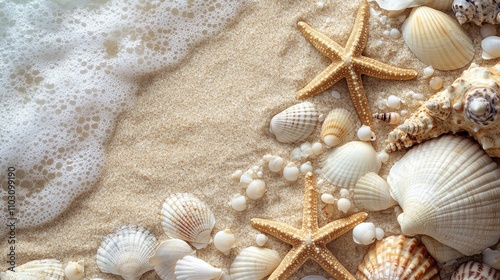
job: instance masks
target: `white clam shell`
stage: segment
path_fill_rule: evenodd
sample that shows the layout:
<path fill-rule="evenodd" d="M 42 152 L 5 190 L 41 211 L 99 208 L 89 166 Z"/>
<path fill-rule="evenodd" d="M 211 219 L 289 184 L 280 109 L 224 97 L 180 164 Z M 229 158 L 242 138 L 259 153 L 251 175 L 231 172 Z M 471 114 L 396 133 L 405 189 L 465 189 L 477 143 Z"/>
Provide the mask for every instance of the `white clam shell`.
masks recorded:
<path fill-rule="evenodd" d="M 351 189 L 362 176 L 370 172 L 378 173 L 381 167 L 381 162 L 376 151 L 370 143 L 359 141 L 352 141 L 334 149 L 324 155 L 321 164 L 321 173 L 327 181 L 338 187 Z"/>
<path fill-rule="evenodd" d="M 315 128 L 318 121 L 318 112 L 314 104 L 310 102 L 303 102 L 292 106 L 279 113 L 272 118 L 270 122 L 270 132 L 275 135 L 277 140 L 282 143 L 296 143 L 304 140 L 311 135 Z"/>
<path fill-rule="evenodd" d="M 500 57 L 500 37 L 496 36 L 489 36 L 481 41 L 482 54 L 482 58 L 485 59 L 492 59 Z"/>
<path fill-rule="evenodd" d="M 153 269 L 148 260 L 151 255 L 153 255 L 157 242 L 156 238 L 148 231 L 142 227 L 138 226 L 124 226 L 115 232 L 105 237 L 98 250 L 96 258 L 99 269 L 104 272 L 119 275 L 126 280 L 137 280 L 146 272 Z"/>
<path fill-rule="evenodd" d="M 464 255 L 452 248 L 443 244 L 432 238 L 428 236 L 424 235 L 420 237 L 422 242 L 423 243 L 431 256 L 437 261 L 441 263 L 445 263 L 449 261 L 457 259 Z"/>
<path fill-rule="evenodd" d="M 398 221 L 404 234 L 408 235 L 425 234 L 444 244 L 453 248 L 466 255 L 473 255 L 496 243 L 500 236 L 500 218 L 499 214 L 500 210 L 500 171 L 495 162 L 483 151 L 479 145 L 467 138 L 456 136 L 447 135 L 423 143 L 412 149 L 394 164 L 387 179 L 393 197 L 403 209 L 403 213 L 398 216 Z"/>
<path fill-rule="evenodd" d="M 215 268 L 206 262 L 196 257 L 188 255 L 176 262 L 174 274 L 177 280 L 203 280 L 220 279 L 222 275 L 222 270 L 218 268 Z"/>
<path fill-rule="evenodd" d="M 0 273 L 0 279 L 5 280 L 37 280 L 41 279 L 48 280 L 64 280 L 64 275 L 63 268 L 61 262 L 55 259 L 43 259 L 41 260 L 37 260 L 31 261 L 21 265 L 15 267 L 15 272 L 9 271 L 4 272 Z"/>
<path fill-rule="evenodd" d="M 459 266 L 457 270 L 455 271 L 451 277 L 451 280 L 496 280 L 500 279 L 500 273 L 494 269 L 485 264 L 472 261 L 467 262 Z"/>
<path fill-rule="evenodd" d="M 85 277 L 84 264 L 84 260 L 81 260 L 77 262 L 70 261 L 68 263 L 64 269 L 64 273 L 66 277 L 70 280 L 79 280 L 84 278 Z"/>
<path fill-rule="evenodd" d="M 407 8 L 415 7 L 420 6 L 425 6 L 444 11 L 450 10 L 452 6 L 453 0 L 376 0 L 377 3 L 382 9 L 390 11 L 396 11 L 403 10 Z"/>
<path fill-rule="evenodd" d="M 432 65 L 435 69 L 444 70 L 451 70 L 460 68 L 465 66 L 472 60 L 474 53 L 474 48 L 471 40 L 458 23 L 453 18 L 442 12 L 428 7 L 422 6 L 413 9 L 409 16 L 402 26 L 402 31 L 405 42 L 418 59 L 428 65 Z"/>
<path fill-rule="evenodd" d="M 356 131 L 353 116 L 350 112 L 345 109 L 341 108 L 337 108 L 330 111 L 324 121 L 322 125 L 320 136 L 321 141 L 328 147 L 335 147 L 344 143 L 355 135 Z"/>
<path fill-rule="evenodd" d="M 277 251 L 270 249 L 251 246 L 244 249 L 238 254 L 231 265 L 230 270 L 231 279 L 236 280 L 256 280 L 263 279 L 272 273 L 277 267 L 280 264 L 281 260 Z"/>
<path fill-rule="evenodd" d="M 190 245 L 184 241 L 179 239 L 170 239 L 162 242 L 158 247 L 154 255 L 150 257 L 149 262 L 154 268 L 159 277 L 164 280 L 175 279 L 174 271 L 177 261 L 188 255 L 196 256 L 196 251 L 192 249 Z"/>
<path fill-rule="evenodd" d="M 363 210 L 374 211 L 379 211 L 387 209 L 397 204 L 397 202 L 391 197 L 388 183 L 384 179 L 374 172 L 369 172 L 360 178 L 357 182 L 353 189 L 353 200 L 355 205 L 359 208 Z"/>
<path fill-rule="evenodd" d="M 500 251 L 498 250 L 493 250 L 489 248 L 487 248 L 483 251 L 483 255 L 482 259 L 484 263 L 495 269 L 499 270 L 500 268 Z"/>
<path fill-rule="evenodd" d="M 235 236 L 230 229 L 226 229 L 216 233 L 214 237 L 214 246 L 225 255 L 229 255 L 231 248 L 235 246 L 236 240 Z"/>
<path fill-rule="evenodd" d="M 206 204 L 195 196 L 188 193 L 178 193 L 167 198 L 164 203 L 161 211 L 162 217 L 162 225 L 166 234 L 171 238 L 181 239 L 188 242 L 197 249 L 201 249 L 206 247 L 210 241 L 210 235 L 215 223 L 215 216 Z"/>

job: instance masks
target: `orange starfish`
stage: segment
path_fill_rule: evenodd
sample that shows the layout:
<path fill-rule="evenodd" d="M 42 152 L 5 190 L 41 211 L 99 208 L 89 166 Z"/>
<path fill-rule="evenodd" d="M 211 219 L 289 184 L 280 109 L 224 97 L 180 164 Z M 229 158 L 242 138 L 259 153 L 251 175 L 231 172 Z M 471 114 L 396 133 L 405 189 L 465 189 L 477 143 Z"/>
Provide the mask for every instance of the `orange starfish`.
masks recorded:
<path fill-rule="evenodd" d="M 349 272 L 326 247 L 326 244 L 347 232 L 366 219 L 368 213 L 362 212 L 329 223 L 319 229 L 317 216 L 318 208 L 318 194 L 314 177 L 310 171 L 305 178 L 305 195 L 303 205 L 303 220 L 301 229 L 297 229 L 285 223 L 255 218 L 251 220 L 252 227 L 269 234 L 293 246 L 277 268 L 268 279 L 270 280 L 279 279 L 286 279 L 291 275 L 309 259 L 316 261 L 319 264 L 332 276 L 336 279 L 355 279 Z"/>
<path fill-rule="evenodd" d="M 412 69 L 405 69 L 392 66 L 361 55 L 367 43 L 368 31 L 369 7 L 367 2 L 364 0 L 358 10 L 354 26 L 345 48 L 342 47 L 325 35 L 315 30 L 304 22 L 298 22 L 298 27 L 308 41 L 320 52 L 332 60 L 331 64 L 305 87 L 297 92 L 297 99 L 304 99 L 315 96 L 332 86 L 340 80 L 344 78 L 346 79 L 351 98 L 357 113 L 362 123 L 369 126 L 372 126 L 372 115 L 369 108 L 361 79 L 361 75 L 367 75 L 381 79 L 402 80 L 407 80 L 415 78 L 418 73 Z"/>

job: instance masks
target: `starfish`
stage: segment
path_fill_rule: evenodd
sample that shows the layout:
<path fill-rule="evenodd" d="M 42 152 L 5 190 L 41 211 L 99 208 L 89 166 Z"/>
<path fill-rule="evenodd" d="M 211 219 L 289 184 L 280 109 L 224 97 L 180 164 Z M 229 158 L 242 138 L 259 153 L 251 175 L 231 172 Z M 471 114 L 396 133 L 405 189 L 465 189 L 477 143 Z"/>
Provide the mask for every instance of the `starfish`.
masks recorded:
<path fill-rule="evenodd" d="M 310 171 L 305 175 L 305 195 L 303 205 L 303 220 L 301 229 L 295 228 L 285 223 L 255 218 L 250 221 L 254 228 L 271 235 L 293 246 L 293 247 L 288 253 L 268 279 L 270 280 L 279 279 L 286 279 L 291 275 L 309 259 L 316 261 L 321 266 L 332 276 L 336 279 L 355 279 L 349 272 L 326 247 L 326 244 L 347 232 L 366 219 L 368 213 L 362 212 L 329 223 L 319 229 L 317 216 L 318 210 L 318 194 L 314 177 Z"/>
<path fill-rule="evenodd" d="M 372 118 L 363 87 L 361 75 L 367 75 L 381 79 L 402 80 L 407 80 L 415 78 L 418 73 L 412 69 L 405 69 L 392 66 L 361 55 L 367 43 L 368 31 L 369 7 L 367 2 L 364 0 L 358 10 L 353 29 L 345 47 L 345 49 L 325 35 L 315 30 L 306 23 L 302 21 L 298 22 L 298 27 L 308 41 L 319 51 L 333 62 L 326 69 L 317 76 L 305 87 L 297 92 L 296 99 L 304 99 L 315 96 L 332 86 L 340 80 L 344 78 L 346 79 L 352 102 L 361 121 L 365 125 L 372 126 Z"/>

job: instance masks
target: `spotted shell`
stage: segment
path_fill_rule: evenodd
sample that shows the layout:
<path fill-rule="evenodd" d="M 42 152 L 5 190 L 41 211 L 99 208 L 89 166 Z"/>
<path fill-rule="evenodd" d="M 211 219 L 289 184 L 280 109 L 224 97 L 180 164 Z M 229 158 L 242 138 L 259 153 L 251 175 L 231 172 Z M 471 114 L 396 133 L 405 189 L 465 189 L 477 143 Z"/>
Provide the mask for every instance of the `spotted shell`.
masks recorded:
<path fill-rule="evenodd" d="M 345 109 L 341 108 L 337 108 L 330 111 L 323 123 L 321 128 L 320 139 L 324 142 L 327 147 L 335 147 L 344 143 L 355 135 L 355 125 L 352 114 Z"/>
<path fill-rule="evenodd" d="M 361 280 L 384 280 L 388 279 L 409 280 L 439 279 L 439 271 L 436 263 L 428 253 L 425 247 L 415 238 L 407 237 L 403 235 L 397 236 L 390 236 L 379 241 L 372 245 L 364 257 L 363 261 L 358 267 L 356 275 L 356 279 Z"/>
<path fill-rule="evenodd" d="M 270 122 L 270 131 L 280 143 L 296 143 L 304 140 L 312 134 L 317 124 L 319 114 L 314 104 L 310 102 L 303 102 L 292 106 L 279 113 L 272 118 Z"/>
<path fill-rule="evenodd" d="M 100 270 L 104 272 L 119 275 L 126 280 L 137 280 L 146 272 L 153 269 L 149 262 L 149 258 L 154 252 L 157 242 L 156 238 L 147 230 L 139 226 L 124 226 L 115 232 L 105 237 L 97 252 L 97 264 Z"/>
<path fill-rule="evenodd" d="M 500 157 L 500 65 L 488 68 L 478 66 L 473 63 L 452 85 L 437 93 L 424 103 L 416 112 L 406 119 L 404 123 L 389 133 L 388 143 L 385 150 L 389 152 L 409 147 L 413 145 L 449 132 L 456 133 L 462 131 L 466 131 L 478 141 L 486 152 L 491 156 Z"/>
<path fill-rule="evenodd" d="M 28 262 L 22 265 L 16 266 L 15 273 L 9 270 L 5 272 L 0 272 L 0 279 L 5 280 L 36 280 L 40 279 L 51 280 L 64 280 L 64 273 L 63 268 L 61 262 L 55 259 L 43 259 L 41 260 L 36 260 Z"/>
<path fill-rule="evenodd" d="M 162 219 L 162 225 L 165 232 L 170 238 L 177 238 L 188 242 L 197 249 L 205 248 L 210 243 L 210 235 L 215 223 L 215 216 L 206 204 L 195 196 L 188 193 L 178 193 L 167 198 L 164 203 L 161 211 Z"/>
<path fill-rule="evenodd" d="M 467 22 L 472 22 L 480 26 L 484 23 L 496 24 L 500 23 L 500 18 L 499 14 L 500 10 L 500 0 L 454 0 L 453 3 L 452 8 L 459 23 L 463 24 Z"/>
<path fill-rule="evenodd" d="M 451 280 L 500 280 L 500 273 L 494 269 L 485 264 L 472 261 L 468 262 L 463 264 L 459 266 L 457 270 L 455 271 L 451 277 Z"/>

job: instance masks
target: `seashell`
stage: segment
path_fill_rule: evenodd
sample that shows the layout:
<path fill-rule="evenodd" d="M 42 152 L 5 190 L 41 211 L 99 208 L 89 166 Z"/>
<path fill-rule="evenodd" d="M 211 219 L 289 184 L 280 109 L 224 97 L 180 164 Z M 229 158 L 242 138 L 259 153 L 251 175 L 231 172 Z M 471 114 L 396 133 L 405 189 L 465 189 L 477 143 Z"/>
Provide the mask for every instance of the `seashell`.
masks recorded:
<path fill-rule="evenodd" d="M 215 224 L 215 216 L 205 203 L 192 194 L 186 193 L 178 193 L 167 198 L 163 205 L 161 213 L 162 215 L 162 225 L 166 235 L 171 238 L 184 240 L 188 242 L 197 249 L 201 249 L 206 247 L 210 241 L 210 234 Z"/>
<path fill-rule="evenodd" d="M 428 253 L 425 247 L 415 238 L 407 237 L 403 235 L 397 236 L 390 236 L 379 241 L 372 245 L 364 257 L 363 261 L 358 267 L 356 275 L 356 279 L 361 280 L 367 279 L 372 280 L 385 280 L 389 279 L 410 280 L 439 279 L 439 271 L 436 263 Z"/>
<path fill-rule="evenodd" d="M 428 7 L 422 6 L 413 9 L 401 28 L 405 42 L 418 59 L 424 63 L 432 66 L 436 69 L 443 70 L 451 70 L 463 67 L 471 61 L 475 51 L 471 40 L 458 23 L 448 15 L 440 11 Z"/>
<path fill-rule="evenodd" d="M 238 254 L 231 265 L 230 270 L 231 279 L 244 280 L 257 280 L 265 278 L 273 272 L 277 268 L 281 261 L 281 259 L 277 251 L 270 249 L 251 246 L 244 249 Z"/>
<path fill-rule="evenodd" d="M 500 37 L 496 36 L 489 36 L 481 41 L 482 54 L 482 58 L 486 60 L 492 59 L 500 57 Z"/>
<path fill-rule="evenodd" d="M 229 253 L 231 249 L 234 245 L 236 241 L 234 234 L 232 233 L 230 229 L 224 229 L 226 230 L 219 231 L 214 237 L 214 246 L 225 255 L 229 255 Z"/>
<path fill-rule="evenodd" d="M 467 262 L 459 266 L 457 270 L 451 275 L 451 280 L 500 280 L 500 273 L 494 269 L 485 264 L 472 261 Z"/>
<path fill-rule="evenodd" d="M 70 261 L 68 263 L 64 269 L 64 273 L 66 277 L 70 280 L 79 280 L 84 278 L 85 277 L 84 266 L 84 260 L 81 260 L 77 262 Z"/>
<path fill-rule="evenodd" d="M 453 0 L 376 0 L 377 3 L 382 9 L 390 11 L 398 11 L 403 10 L 409 8 L 420 6 L 425 6 L 433 8 L 438 10 L 445 11 L 452 9 L 452 4 Z"/>
<path fill-rule="evenodd" d="M 500 268 L 500 251 L 498 250 L 493 250 L 489 248 L 486 248 L 483 252 L 483 254 L 482 261 L 487 265 L 495 269 L 499 270 Z"/>
<path fill-rule="evenodd" d="M 105 237 L 98 250 L 96 258 L 99 269 L 104 272 L 121 276 L 126 280 L 137 280 L 146 272 L 154 268 L 148 262 L 149 258 L 154 252 L 157 242 L 156 238 L 148 231 L 142 227 L 138 226 L 124 226 L 115 232 Z"/>
<path fill-rule="evenodd" d="M 431 256 L 437 261 L 441 263 L 445 263 L 449 261 L 457 259 L 464 256 L 463 254 L 454 249 L 439 242 L 433 238 L 422 234 L 421 239 L 422 243 L 423 243 Z"/>
<path fill-rule="evenodd" d="M 318 112 L 314 104 L 310 102 L 302 102 L 286 109 L 273 117 L 270 122 L 270 131 L 280 143 L 296 143 L 304 140 L 311 135 L 315 128 L 318 121 Z"/>
<path fill-rule="evenodd" d="M 214 267 L 202 260 L 190 255 L 188 255 L 176 262 L 174 274 L 177 280 L 203 280 L 220 279 L 222 275 L 222 270 Z"/>
<path fill-rule="evenodd" d="M 5 280 L 37 280 L 41 279 L 48 280 L 64 280 L 64 273 L 61 262 L 55 259 L 43 259 L 41 260 L 37 260 L 31 261 L 19 266 L 15 266 L 15 273 L 9 270 L 0 273 L 0 279 Z"/>
<path fill-rule="evenodd" d="M 350 188 L 354 187 L 359 178 L 369 172 L 373 172 L 377 173 L 380 169 L 381 165 L 380 159 L 370 143 L 359 141 L 352 141 L 334 149 L 324 155 L 322 159 L 320 172 L 327 181 L 338 187 L 345 188 Z"/>
<path fill-rule="evenodd" d="M 353 201 L 356 206 L 361 209 L 371 211 L 379 211 L 387 209 L 398 204 L 391 196 L 388 183 L 384 179 L 374 172 L 369 172 L 360 178 L 357 182 L 353 189 Z"/>
<path fill-rule="evenodd" d="M 370 126 L 363 125 L 358 129 L 357 133 L 357 137 L 362 141 L 375 141 L 376 139 L 375 133 L 371 130 Z"/>
<path fill-rule="evenodd" d="M 454 0 L 453 3 L 452 8 L 459 23 L 463 24 L 467 22 L 472 22 L 480 26 L 484 23 L 496 24 L 500 23 L 500 17 L 498 14 L 500 11 L 499 5 L 500 1 L 496 0 Z"/>
<path fill-rule="evenodd" d="M 341 108 L 337 108 L 330 111 L 323 123 L 321 128 L 320 139 L 324 142 L 327 147 L 335 147 L 344 143 L 349 139 L 352 138 L 355 132 L 355 124 L 351 113 L 345 109 Z"/>
<path fill-rule="evenodd" d="M 376 228 L 374 224 L 371 222 L 362 222 L 354 227 L 353 230 L 353 241 L 357 244 L 367 245 L 371 244 L 376 241 L 374 240 L 379 240 L 383 238 L 384 233 L 382 229 L 378 228 Z"/>
<path fill-rule="evenodd" d="M 418 234 L 427 235 L 465 255 L 473 255 L 481 252 L 486 248 L 496 243 L 500 237 L 500 216 L 497 214 L 500 210 L 500 170 L 497 165 L 475 142 L 463 137 L 448 135 L 418 145 L 409 151 L 398 161 L 392 167 L 387 179 L 392 196 L 404 211 L 397 218 L 403 234 L 412 236 Z"/>
<path fill-rule="evenodd" d="M 500 157 L 500 122 L 498 116 L 500 109 L 500 64 L 489 68 L 479 67 L 473 63 L 451 86 L 437 93 L 422 105 L 416 112 L 406 119 L 404 123 L 390 133 L 388 138 L 389 143 L 386 147 L 387 152 L 398 150 L 440 135 L 449 132 L 456 133 L 462 131 L 466 131 L 478 141 L 486 152 L 491 156 Z"/>
<path fill-rule="evenodd" d="M 182 240 L 178 239 L 170 239 L 162 242 L 158 247 L 154 255 L 150 257 L 149 262 L 154 268 L 156 272 L 161 279 L 166 280 L 175 279 L 174 271 L 177 261 L 188 255 L 195 256 L 197 252 L 193 250 L 189 244 Z"/>
<path fill-rule="evenodd" d="M 373 118 L 376 119 L 386 122 L 390 124 L 397 124 L 401 122 L 401 117 L 398 113 L 394 112 L 390 112 L 386 113 L 377 113 L 373 114 Z"/>

